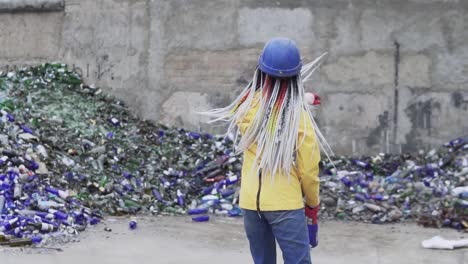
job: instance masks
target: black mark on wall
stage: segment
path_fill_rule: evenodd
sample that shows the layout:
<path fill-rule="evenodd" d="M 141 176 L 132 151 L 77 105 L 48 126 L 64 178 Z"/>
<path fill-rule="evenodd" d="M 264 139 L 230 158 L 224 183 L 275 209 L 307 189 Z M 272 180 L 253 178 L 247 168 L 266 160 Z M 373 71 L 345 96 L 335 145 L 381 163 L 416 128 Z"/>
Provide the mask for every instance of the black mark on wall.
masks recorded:
<path fill-rule="evenodd" d="M 459 92 L 454 92 L 451 97 L 452 105 L 453 103 L 454 107 L 458 109 L 463 108 L 463 110 L 467 110 L 468 108 L 468 98 L 465 99 L 463 93 Z"/>
<path fill-rule="evenodd" d="M 387 137 L 388 130 L 390 121 L 389 113 L 388 111 L 384 111 L 383 113 L 378 116 L 378 125 L 376 128 L 372 129 L 369 135 L 366 140 L 366 143 L 368 147 L 372 147 L 376 145 L 385 144 L 385 140 Z"/>
<path fill-rule="evenodd" d="M 418 146 L 423 146 L 422 138 L 426 137 L 431 136 L 432 132 L 432 121 L 433 115 L 435 111 L 440 111 L 441 107 L 440 103 L 431 99 L 429 100 L 416 102 L 411 104 L 405 109 L 405 113 L 411 121 L 411 128 L 410 132 L 406 136 L 406 143 L 403 147 L 404 152 L 413 152 L 418 150 Z"/>
<path fill-rule="evenodd" d="M 395 47 L 394 60 L 394 66 L 395 70 L 394 75 L 394 87 L 397 88 L 399 84 L 399 73 L 400 55 L 400 45 L 396 40 L 394 43 Z"/>
<path fill-rule="evenodd" d="M 399 82 L 399 75 L 400 53 L 400 45 L 396 40 L 394 43 L 395 47 L 394 62 L 394 102 L 393 125 L 392 142 L 391 142 L 393 146 L 395 146 L 397 138 L 396 139 L 398 127 L 398 119 L 399 97 L 399 88 L 398 90 Z"/>
<path fill-rule="evenodd" d="M 243 77 L 238 77 L 240 78 L 236 79 L 236 84 L 241 86 L 245 86 L 250 82 Z"/>

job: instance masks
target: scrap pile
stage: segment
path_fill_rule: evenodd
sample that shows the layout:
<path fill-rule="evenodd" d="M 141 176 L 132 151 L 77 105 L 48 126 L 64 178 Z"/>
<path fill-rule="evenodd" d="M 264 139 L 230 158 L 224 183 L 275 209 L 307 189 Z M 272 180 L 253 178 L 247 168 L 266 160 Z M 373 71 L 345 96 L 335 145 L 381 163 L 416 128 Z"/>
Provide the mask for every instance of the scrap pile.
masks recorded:
<path fill-rule="evenodd" d="M 207 213 L 232 216 L 242 215 L 238 203 L 241 160 L 231 153 L 232 142 L 227 138 L 167 127 L 140 120 L 129 111 L 123 102 L 102 93 L 100 89 L 83 83 L 80 76 L 61 64 L 45 64 L 0 74 L 0 243 L 20 244 L 38 242 L 50 236 L 71 236 L 99 222 L 105 214 L 122 215 L 139 213 L 158 214 L 195 214 L 194 221 L 208 221 Z M 335 218 L 378 223 L 418 218 L 423 225 L 450 226 L 460 229 L 467 228 L 468 138 L 461 138 L 450 142 L 440 150 L 416 155 L 391 156 L 383 155 L 356 160 L 343 157 L 333 159 L 335 165 L 324 161 L 322 174 L 322 218 Z"/>
<path fill-rule="evenodd" d="M 44 234 L 57 233 L 73 234 L 99 222 L 103 214 L 118 215 L 140 213 L 185 214 L 187 208 L 195 208 L 201 191 L 210 194 L 203 200 L 217 208 L 216 213 L 238 215 L 240 210 L 231 204 L 236 192 L 240 166 L 239 160 L 231 155 L 229 149 L 230 143 L 229 139 L 160 126 L 140 120 L 130 114 L 123 102 L 102 94 L 98 88 L 84 85 L 78 75 L 60 64 L 46 64 L 0 75 L 0 218 L 0 233 L 17 237 L 31 237 L 38 242 Z M 213 198 L 213 183 L 223 199 Z"/>
<path fill-rule="evenodd" d="M 323 217 L 345 219 L 376 223 L 393 222 L 402 219 L 416 219 L 420 225 L 438 227 L 452 227 L 459 230 L 468 229 L 468 137 L 453 139 L 438 150 L 434 149 L 428 152 L 422 151 L 416 155 L 408 155 L 394 156 L 382 154 L 372 157 L 364 157 L 360 159 L 351 159 L 343 158 L 334 160 L 335 168 L 331 162 L 323 162 L 324 168 L 321 179 L 323 183 L 322 194 Z"/>

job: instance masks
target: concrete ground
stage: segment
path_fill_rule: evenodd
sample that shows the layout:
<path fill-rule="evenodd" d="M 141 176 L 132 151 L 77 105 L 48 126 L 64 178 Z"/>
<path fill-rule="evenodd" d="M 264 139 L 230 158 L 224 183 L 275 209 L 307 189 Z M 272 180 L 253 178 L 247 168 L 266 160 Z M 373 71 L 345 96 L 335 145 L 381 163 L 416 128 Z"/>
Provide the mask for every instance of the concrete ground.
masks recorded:
<path fill-rule="evenodd" d="M 0 248 L 0 264 L 21 264 L 25 263 L 44 264 L 90 264 L 95 263 L 104 264 L 135 263 L 139 264 L 154 263 L 190 263 L 194 264 L 217 263 L 229 264 L 252 263 L 249 253 L 248 245 L 244 235 L 241 219 L 217 218 L 207 223 L 192 223 L 189 217 L 139 217 L 138 222 L 138 229 L 128 230 L 129 218 L 109 218 L 102 224 L 92 227 L 82 234 L 79 242 L 59 246 L 63 251 L 40 249 L 22 249 Z M 312 251 L 313 262 L 322 264 L 357 263 L 403 264 L 407 263 L 464 264 L 468 263 L 468 248 L 450 251 L 422 249 L 420 241 L 439 235 L 453 239 L 462 238 L 465 234 L 446 229 L 425 229 L 412 224 L 379 225 L 339 222 L 321 222 L 319 231 L 320 237 L 319 246 Z M 103 231 L 106 226 L 111 228 L 112 232 Z"/>

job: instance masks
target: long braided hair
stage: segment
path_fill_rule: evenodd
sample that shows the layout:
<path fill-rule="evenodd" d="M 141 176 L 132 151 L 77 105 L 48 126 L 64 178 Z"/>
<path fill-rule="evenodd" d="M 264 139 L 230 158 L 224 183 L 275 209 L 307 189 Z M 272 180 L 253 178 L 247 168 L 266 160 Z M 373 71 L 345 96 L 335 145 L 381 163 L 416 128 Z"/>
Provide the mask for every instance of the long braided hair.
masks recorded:
<path fill-rule="evenodd" d="M 287 78 L 278 78 L 265 74 L 257 67 L 254 73 L 252 80 L 232 103 L 226 107 L 212 110 L 202 113 L 212 117 L 210 123 L 220 121 L 229 122 L 228 134 L 236 130 L 235 149 L 237 154 L 245 151 L 253 144 L 257 143 L 257 150 L 253 170 L 257 172 L 261 169 L 264 174 L 271 175 L 272 180 L 279 172 L 289 176 L 295 163 L 296 150 L 303 143 L 298 141 L 300 123 L 310 119 L 322 150 L 328 157 L 334 153 L 320 131 L 309 108 L 304 97 L 304 83 L 319 66 L 319 60 L 327 54 L 324 54 L 312 62 L 303 66 L 300 75 Z M 237 137 L 240 133 L 238 124 L 242 122 L 251 108 L 258 103 L 258 109 L 249 126 L 244 132 L 239 141 Z"/>

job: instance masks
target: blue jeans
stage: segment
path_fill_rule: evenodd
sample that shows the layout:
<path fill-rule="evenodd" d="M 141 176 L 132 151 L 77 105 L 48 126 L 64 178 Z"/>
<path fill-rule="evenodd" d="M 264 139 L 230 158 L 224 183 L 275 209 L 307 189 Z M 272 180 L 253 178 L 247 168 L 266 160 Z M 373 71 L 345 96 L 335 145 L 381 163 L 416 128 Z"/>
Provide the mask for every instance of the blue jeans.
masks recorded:
<path fill-rule="evenodd" d="M 283 254 L 284 264 L 311 264 L 310 250 L 307 225 L 303 208 L 298 210 L 276 211 L 268 211 L 260 212 L 260 216 L 257 211 L 249 210 L 244 210 L 244 227 L 249 241 L 251 254 L 255 264 L 276 264 L 276 247 L 275 238 Z"/>

